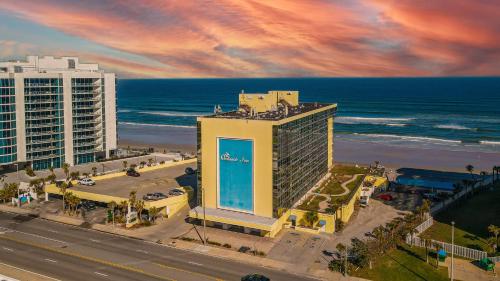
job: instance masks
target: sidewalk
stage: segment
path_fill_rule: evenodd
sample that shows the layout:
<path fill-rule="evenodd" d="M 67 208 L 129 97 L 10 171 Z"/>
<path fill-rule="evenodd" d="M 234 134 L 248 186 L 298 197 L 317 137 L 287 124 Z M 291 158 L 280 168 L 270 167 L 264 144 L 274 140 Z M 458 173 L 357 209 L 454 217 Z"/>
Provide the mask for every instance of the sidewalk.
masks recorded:
<path fill-rule="evenodd" d="M 500 278 L 492 272 L 488 272 L 479 267 L 475 265 L 470 261 L 456 258 L 454 260 L 454 279 L 459 280 L 465 280 L 488 281 L 496 281 L 500 280 Z M 447 258 L 445 263 L 448 268 L 448 275 L 451 276 L 451 258 Z"/>

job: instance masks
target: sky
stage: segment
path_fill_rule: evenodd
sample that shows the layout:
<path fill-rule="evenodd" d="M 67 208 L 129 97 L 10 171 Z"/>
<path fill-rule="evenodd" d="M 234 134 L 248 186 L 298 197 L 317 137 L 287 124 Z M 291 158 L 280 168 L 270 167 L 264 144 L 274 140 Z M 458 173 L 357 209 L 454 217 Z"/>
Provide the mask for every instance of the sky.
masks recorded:
<path fill-rule="evenodd" d="M 34 0 L 30 1 L 0 0 L 0 59 L 22 59 L 27 55 L 79 56 L 83 62 L 97 63 L 104 69 L 115 72 L 122 77 L 151 78 L 226 77 L 375 77 L 418 76 L 500 76 L 500 0 L 283 0 L 115 0 Z"/>

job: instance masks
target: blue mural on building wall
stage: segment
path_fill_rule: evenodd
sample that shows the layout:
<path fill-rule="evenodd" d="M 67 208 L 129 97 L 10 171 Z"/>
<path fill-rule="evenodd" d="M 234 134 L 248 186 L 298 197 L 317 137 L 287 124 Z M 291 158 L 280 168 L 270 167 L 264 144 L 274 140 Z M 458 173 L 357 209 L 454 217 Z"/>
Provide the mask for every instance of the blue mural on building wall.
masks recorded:
<path fill-rule="evenodd" d="M 232 139 L 218 138 L 218 145 L 219 192 L 219 207 L 224 208 L 249 212 L 253 212 L 253 140 Z"/>

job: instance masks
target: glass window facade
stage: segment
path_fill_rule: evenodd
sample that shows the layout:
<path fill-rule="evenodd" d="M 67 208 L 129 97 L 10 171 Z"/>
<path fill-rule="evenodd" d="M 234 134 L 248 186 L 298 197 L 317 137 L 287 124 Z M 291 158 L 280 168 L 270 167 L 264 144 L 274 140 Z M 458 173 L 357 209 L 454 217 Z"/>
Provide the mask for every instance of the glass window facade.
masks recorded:
<path fill-rule="evenodd" d="M 0 150 L 0 165 L 13 163 L 17 161 L 16 131 L 16 120 L 15 97 L 15 88 L 14 79 L 10 79 L 0 79 Z"/>
<path fill-rule="evenodd" d="M 34 170 L 46 169 L 51 166 L 56 168 L 61 166 L 64 161 L 64 116 L 63 93 L 63 81 L 59 78 L 26 78 L 24 81 L 25 123 L 26 133 L 26 153 L 27 161 L 32 162 L 32 166 Z"/>
<path fill-rule="evenodd" d="M 277 126 L 273 126 L 273 216 L 278 217 L 279 209 L 286 209 L 290 208 L 316 183 L 328 172 L 328 119 L 334 115 L 336 109 L 332 109 L 309 115 L 299 119 Z"/>
<path fill-rule="evenodd" d="M 103 93 L 104 93 L 103 79 L 97 78 L 72 78 L 72 85 L 73 136 L 74 165 L 82 164 L 96 161 L 96 153 L 104 150 L 105 143 L 104 142 L 105 137 L 104 118 L 105 118 Z"/>

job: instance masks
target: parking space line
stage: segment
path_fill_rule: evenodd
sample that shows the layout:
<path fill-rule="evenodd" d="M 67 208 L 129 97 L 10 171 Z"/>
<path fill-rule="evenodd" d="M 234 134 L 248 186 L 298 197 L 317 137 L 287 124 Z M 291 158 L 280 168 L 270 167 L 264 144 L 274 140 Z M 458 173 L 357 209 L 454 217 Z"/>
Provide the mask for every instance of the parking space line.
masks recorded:
<path fill-rule="evenodd" d="M 196 262 L 190 261 L 188 263 L 193 265 L 202 266 L 204 265 Z"/>
<path fill-rule="evenodd" d="M 108 277 L 108 275 L 103 273 L 97 272 L 93 272 L 96 274 L 101 276 Z"/>
<path fill-rule="evenodd" d="M 149 252 L 144 250 L 138 249 L 136 251 L 141 253 L 148 254 L 149 254 Z"/>
<path fill-rule="evenodd" d="M 57 263 L 57 261 L 50 259 L 46 258 L 45 260 L 52 263 Z"/>

